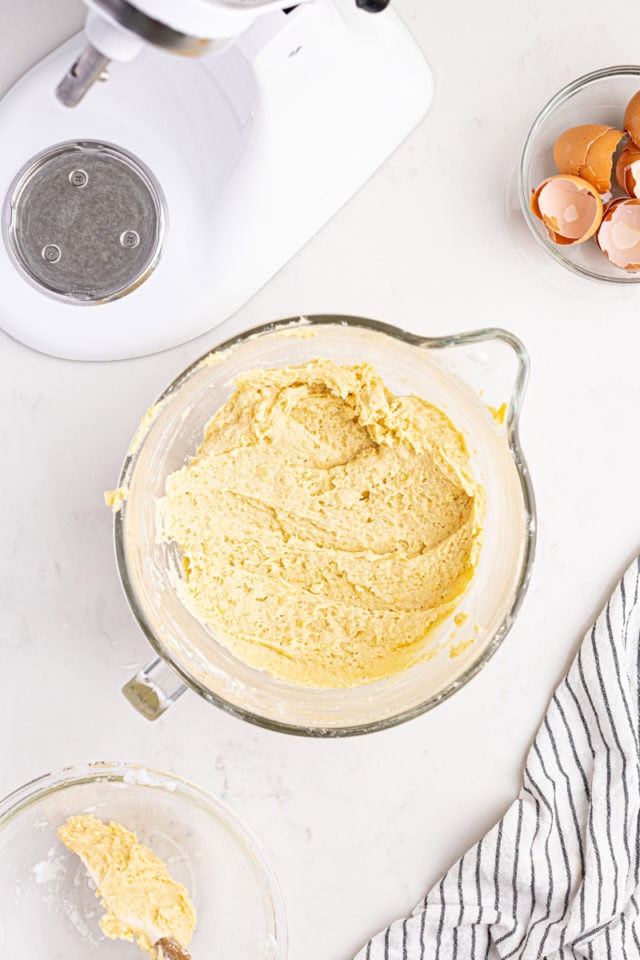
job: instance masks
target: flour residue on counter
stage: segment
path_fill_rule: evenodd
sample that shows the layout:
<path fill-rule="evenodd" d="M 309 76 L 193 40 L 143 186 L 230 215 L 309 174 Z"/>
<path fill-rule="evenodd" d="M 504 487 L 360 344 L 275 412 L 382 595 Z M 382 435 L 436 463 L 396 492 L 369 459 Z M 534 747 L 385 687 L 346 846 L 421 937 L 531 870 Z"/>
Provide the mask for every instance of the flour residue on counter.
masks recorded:
<path fill-rule="evenodd" d="M 418 396 L 394 396 L 370 365 L 340 366 L 325 358 L 298 366 L 254 371 L 237 377 L 235 392 L 208 423 L 202 444 L 188 464 L 168 477 L 163 512 L 163 535 L 181 547 L 185 576 L 184 595 L 190 608 L 240 660 L 294 684 L 321 687 L 347 687 L 390 676 L 410 666 L 425 653 L 431 629 L 453 612 L 474 576 L 480 545 L 485 494 L 473 475 L 464 438 L 442 411 Z"/>

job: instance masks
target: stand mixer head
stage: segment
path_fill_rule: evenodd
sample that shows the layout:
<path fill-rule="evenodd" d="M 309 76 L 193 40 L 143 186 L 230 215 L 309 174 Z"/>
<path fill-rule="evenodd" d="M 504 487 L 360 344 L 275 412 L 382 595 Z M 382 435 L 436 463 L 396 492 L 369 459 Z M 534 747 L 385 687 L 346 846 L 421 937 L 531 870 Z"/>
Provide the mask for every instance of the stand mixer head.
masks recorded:
<path fill-rule="evenodd" d="M 127 61 L 134 58 L 145 42 L 169 51 L 187 56 L 199 56 L 216 49 L 222 50 L 238 35 L 244 32 L 260 14 L 272 10 L 290 10 L 305 0 L 242 0 L 129 0 L 84 0 L 89 8 L 85 30 L 89 42 L 56 89 L 57 98 L 66 106 L 75 107 L 94 83 L 107 78 L 107 69 L 111 60 Z M 379 12 L 387 7 L 389 0 L 355 0 L 357 6 L 370 12 Z"/>

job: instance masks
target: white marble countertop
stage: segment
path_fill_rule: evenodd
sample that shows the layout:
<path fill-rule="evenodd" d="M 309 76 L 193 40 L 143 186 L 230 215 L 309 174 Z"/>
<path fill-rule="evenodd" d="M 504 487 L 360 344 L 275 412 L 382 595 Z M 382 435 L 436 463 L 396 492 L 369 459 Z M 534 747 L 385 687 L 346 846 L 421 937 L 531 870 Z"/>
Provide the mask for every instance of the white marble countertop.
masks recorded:
<path fill-rule="evenodd" d="M 541 0 L 534 4 L 436 4 L 415 0 L 394 0 L 434 68 L 436 95 L 428 116 L 386 165 L 307 247 L 223 327 L 183 347 L 145 359 L 107 364 L 68 363 L 42 356 L 3 336 L 0 349 L 2 479 L 0 484 L 6 547 L 2 559 L 0 623 L 3 672 L 0 795 L 46 771 L 78 760 L 116 758 L 158 766 L 194 780 L 226 800 L 263 841 L 280 879 L 289 918 L 291 960 L 347 960 L 375 930 L 413 907 L 443 870 L 495 821 L 518 789 L 522 761 L 549 697 L 606 593 L 640 547 L 640 517 L 633 492 L 640 469 L 635 413 L 640 409 L 638 289 L 606 288 L 570 277 L 535 245 L 518 220 L 505 223 L 505 201 L 524 137 L 535 113 L 560 86 L 589 70 L 638 58 L 638 39 L 628 27 L 636 6 L 622 0 L 615 21 L 596 0 L 583 0 L 578 19 L 573 5 Z M 103 490 L 116 482 L 123 455 L 143 410 L 179 369 L 218 340 L 256 323 L 301 312 L 342 312 L 374 317 L 429 335 L 497 324 L 521 336 L 531 355 L 532 373 L 520 430 L 538 500 L 539 542 L 531 586 L 515 627 L 486 669 L 453 698 L 427 715 L 384 733 L 339 741 L 307 740 L 268 732 L 231 718 L 189 692 L 155 725 L 137 717 L 118 690 L 150 653 L 121 592 L 112 551 L 112 517 L 103 505 Z M 82 23 L 80 0 L 0 0 L 0 90 Z"/>

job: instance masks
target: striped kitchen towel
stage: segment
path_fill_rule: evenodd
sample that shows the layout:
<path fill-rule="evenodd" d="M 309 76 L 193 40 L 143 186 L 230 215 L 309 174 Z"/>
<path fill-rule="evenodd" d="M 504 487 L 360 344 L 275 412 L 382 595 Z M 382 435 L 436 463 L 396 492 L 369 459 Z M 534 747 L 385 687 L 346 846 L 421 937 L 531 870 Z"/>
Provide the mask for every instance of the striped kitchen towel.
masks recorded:
<path fill-rule="evenodd" d="M 500 822 L 444 875 L 409 918 L 396 922 L 374 938 L 358 955 L 357 960 L 529 960 L 576 958 L 623 960 L 640 959 L 640 764 L 640 644 L 640 558 L 633 563 L 582 644 L 568 674 L 555 693 L 528 756 L 520 794 Z"/>

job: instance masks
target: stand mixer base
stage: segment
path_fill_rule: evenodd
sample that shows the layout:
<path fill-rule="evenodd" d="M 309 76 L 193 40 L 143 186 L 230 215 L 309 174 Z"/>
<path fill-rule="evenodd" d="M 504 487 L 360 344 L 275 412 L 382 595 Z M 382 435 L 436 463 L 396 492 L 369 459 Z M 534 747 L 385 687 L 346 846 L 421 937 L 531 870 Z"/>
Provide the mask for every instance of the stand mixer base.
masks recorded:
<path fill-rule="evenodd" d="M 0 202 L 4 202 L 0 264 L 0 325 L 9 335 L 42 352 L 71 359 L 107 360 L 146 355 L 193 339 L 225 320 L 266 283 L 337 211 L 381 165 L 424 115 L 432 99 L 432 77 L 424 58 L 399 18 L 390 10 L 372 16 L 357 9 L 351 0 L 314 0 L 285 13 L 279 10 L 262 17 L 225 52 L 187 60 L 147 48 L 130 64 L 111 64 L 109 82 L 98 84 L 74 110 L 62 106 L 54 96 L 57 83 L 84 46 L 84 36 L 75 37 L 35 67 L 0 102 Z"/>

